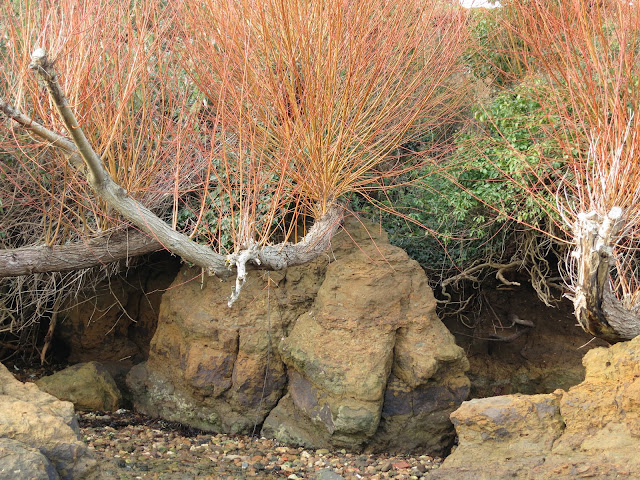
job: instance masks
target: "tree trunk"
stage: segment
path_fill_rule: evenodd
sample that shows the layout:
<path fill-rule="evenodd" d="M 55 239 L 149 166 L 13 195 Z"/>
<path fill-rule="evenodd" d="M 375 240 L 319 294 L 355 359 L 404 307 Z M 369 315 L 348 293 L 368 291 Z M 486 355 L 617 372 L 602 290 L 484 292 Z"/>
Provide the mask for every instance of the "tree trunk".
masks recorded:
<path fill-rule="evenodd" d="M 573 300 L 575 314 L 581 326 L 586 332 L 612 343 L 628 340 L 640 334 L 640 317 L 637 311 L 631 311 L 611 292 L 610 279 L 611 269 L 615 262 L 613 255 L 613 244 L 622 224 L 622 210 L 615 207 L 604 217 L 595 212 L 580 215 L 574 227 L 574 236 L 577 245 L 572 255 L 575 259 L 577 270 L 577 280 L 574 285 L 574 295 Z"/>

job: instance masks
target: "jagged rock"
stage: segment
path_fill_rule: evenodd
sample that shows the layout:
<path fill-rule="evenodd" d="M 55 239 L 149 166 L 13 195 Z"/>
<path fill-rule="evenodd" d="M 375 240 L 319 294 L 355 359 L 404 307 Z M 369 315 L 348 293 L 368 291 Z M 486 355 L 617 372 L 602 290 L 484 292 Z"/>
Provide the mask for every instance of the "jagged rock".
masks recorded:
<path fill-rule="evenodd" d="M 24 384 L 16 380 L 6 368 L 0 364 L 0 438 L 10 439 L 40 451 L 54 466 L 61 479 L 84 479 L 91 474 L 96 462 L 88 448 L 79 438 L 79 430 L 73 406 L 70 402 L 61 401 L 46 393 L 39 390 L 35 384 Z M 12 478 L 30 478 L 17 476 Z"/>
<path fill-rule="evenodd" d="M 215 277 L 201 277 L 201 269 L 185 267 L 163 297 L 156 332 L 151 343 L 149 360 L 131 369 L 126 381 L 133 393 L 134 406 L 138 411 L 208 430 L 233 433 L 250 433 L 261 423 L 283 394 L 286 383 L 286 372 L 277 350 L 277 340 L 289 334 L 292 322 L 308 308 L 319 286 L 329 258 L 321 258 L 307 265 L 291 268 L 284 272 L 270 272 L 250 271 L 240 297 L 231 309 L 226 305 L 236 279 L 221 280 Z"/>
<path fill-rule="evenodd" d="M 441 452 L 454 437 L 448 414 L 465 399 L 470 385 L 464 373 L 468 366 L 467 358 L 435 314 L 435 301 L 423 270 L 401 250 L 388 244 L 386 235 L 370 224 L 367 229 L 357 220 L 351 219 L 334 239 L 330 253 L 310 263 L 280 272 L 251 271 L 239 299 L 230 310 L 226 305 L 235 279 L 201 278 L 199 270 L 185 268 L 163 297 L 157 331 L 152 341 L 149 360 L 133 369 L 127 377 L 137 410 L 209 430 L 229 432 L 250 432 L 264 422 L 263 435 L 306 446 L 404 450 L 422 447 L 434 453 Z"/>
<path fill-rule="evenodd" d="M 513 395 L 464 402 L 460 408 L 451 415 L 459 437 L 459 447 L 445 461 L 440 469 L 432 473 L 432 478 L 450 478 L 475 480 L 516 478 L 520 479 L 573 478 L 591 477 L 602 479 L 627 478 L 640 478 L 640 458 L 637 454 L 640 437 L 640 336 L 633 340 L 606 348 L 593 349 L 585 355 L 586 378 L 582 383 L 566 391 L 558 390 L 551 394 L 529 396 Z"/>
<path fill-rule="evenodd" d="M 55 469 L 51 463 L 38 449 L 30 447 L 20 442 L 6 438 L 0 438 L 0 480 L 13 480 L 18 479 L 41 480 L 57 480 L 59 477 Z"/>
<path fill-rule="evenodd" d="M 72 402 L 77 410 L 89 410 L 114 411 L 118 409 L 122 401 L 122 396 L 114 380 L 106 369 L 99 362 L 90 362 L 74 365 L 49 376 L 39 379 L 36 383 L 40 389 L 59 399 Z"/>
<path fill-rule="evenodd" d="M 360 231 L 335 238 L 333 244 L 336 260 L 328 266 L 325 278 L 309 311 L 299 318 L 289 336 L 280 342 L 280 353 L 288 368 L 289 397 L 283 400 L 265 421 L 262 434 L 308 446 L 324 446 L 408 451 L 419 447 L 440 454 L 452 436 L 448 414 L 467 397 L 469 383 L 464 373 L 468 366 L 466 358 L 435 313 L 435 301 L 423 270 L 401 250 L 388 244 L 385 235 L 379 233 L 373 241 Z M 355 236 L 359 247 L 352 247 Z"/>

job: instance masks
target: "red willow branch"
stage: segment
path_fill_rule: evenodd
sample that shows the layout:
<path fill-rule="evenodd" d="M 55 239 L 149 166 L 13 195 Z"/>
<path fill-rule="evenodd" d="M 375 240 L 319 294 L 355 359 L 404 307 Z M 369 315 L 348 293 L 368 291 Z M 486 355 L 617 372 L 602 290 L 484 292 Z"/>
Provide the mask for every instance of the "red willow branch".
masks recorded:
<path fill-rule="evenodd" d="M 102 161 L 90 144 L 71 110 L 59 84 L 54 66 L 43 49 L 37 49 L 33 54 L 30 66 L 43 80 L 51 98 L 67 130 L 71 136 L 77 152 L 85 163 L 87 179 L 96 194 L 110 206 L 165 248 L 185 260 L 201 267 L 211 274 L 226 276 L 230 274 L 232 265 L 237 267 L 238 280 L 230 304 L 237 298 L 246 274 L 246 265 L 250 262 L 272 269 L 281 269 L 307 262 L 320 254 L 326 249 L 342 218 L 343 210 L 338 204 L 334 205 L 323 218 L 318 221 L 301 241 L 295 244 L 286 243 L 268 246 L 249 245 L 247 249 L 228 256 L 220 255 L 207 246 L 196 243 L 187 236 L 174 230 L 152 212 L 129 195 L 127 191 L 115 182 L 104 167 Z M 43 128 L 37 130 L 31 129 L 33 133 L 51 138 L 53 133 Z M 69 153 L 69 145 L 63 141 L 57 142 Z M 25 120 L 24 125 L 32 123 Z M 9 111 L 16 110 L 9 107 Z"/>

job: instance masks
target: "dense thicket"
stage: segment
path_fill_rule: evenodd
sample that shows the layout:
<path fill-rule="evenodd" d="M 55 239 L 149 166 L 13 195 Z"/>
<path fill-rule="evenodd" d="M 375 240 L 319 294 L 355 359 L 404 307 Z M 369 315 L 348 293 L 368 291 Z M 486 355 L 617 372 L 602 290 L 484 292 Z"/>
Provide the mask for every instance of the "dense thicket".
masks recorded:
<path fill-rule="evenodd" d="M 506 283 L 505 270 L 526 269 L 541 298 L 550 303 L 555 286 L 572 294 L 580 325 L 591 333 L 615 342 L 638 334 L 639 283 L 636 264 L 640 171 L 636 160 L 640 126 L 636 111 L 640 98 L 640 6 L 619 1 L 503 2 L 502 8 L 468 14 L 450 1 L 386 0 L 314 2 L 303 0 L 208 0 L 164 3 L 157 0 L 94 2 L 48 0 L 44 2 L 5 2 L 0 9 L 0 62 L 0 107 L 5 121 L 0 132 L 0 284 L 0 327 L 12 352 L 42 315 L 55 315 L 78 290 L 110 276 L 137 255 L 164 248 L 211 273 L 238 275 L 232 301 L 239 293 L 247 265 L 275 268 L 308 261 L 326 247 L 346 211 L 357 210 L 379 218 L 394 240 L 439 277 L 443 286 L 493 271 Z"/>
<path fill-rule="evenodd" d="M 385 181 L 424 163 L 428 151 L 419 156 L 407 155 L 412 140 L 432 128 L 450 122 L 459 108 L 462 85 L 453 78 L 462 71 L 466 12 L 443 1 L 310 2 L 297 0 L 220 0 L 176 2 L 144 1 L 87 2 L 50 0 L 45 2 L 11 2 L 3 4 L 0 21 L 7 31 L 1 46 L 0 108 L 7 122 L 2 131 L 2 216 L 3 247 L 0 276 L 5 276 L 2 311 L 20 311 L 0 328 L 11 333 L 25 327 L 31 299 L 36 313 L 65 304 L 60 298 L 80 287 L 89 258 L 97 265 L 130 258 L 130 252 L 164 248 L 214 274 L 238 274 L 237 296 L 248 262 L 272 269 L 303 262 L 323 251 L 354 194 L 366 196 L 391 187 Z M 75 272 L 49 274 L 54 269 Z"/>

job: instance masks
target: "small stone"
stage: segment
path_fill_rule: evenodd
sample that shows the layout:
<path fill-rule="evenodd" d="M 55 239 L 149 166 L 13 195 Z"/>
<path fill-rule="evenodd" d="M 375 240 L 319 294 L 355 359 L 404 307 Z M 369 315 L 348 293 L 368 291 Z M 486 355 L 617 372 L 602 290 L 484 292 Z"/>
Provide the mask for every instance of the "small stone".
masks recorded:
<path fill-rule="evenodd" d="M 398 469 L 406 469 L 410 468 L 410 464 L 405 461 L 399 461 L 393 463 L 393 468 Z"/>
<path fill-rule="evenodd" d="M 315 475 L 314 480 L 344 480 L 346 479 L 342 476 L 329 469 L 321 469 L 323 470 L 318 470 Z"/>
<path fill-rule="evenodd" d="M 329 450 L 327 449 L 319 449 L 315 451 L 319 455 L 325 455 L 329 454 Z"/>
<path fill-rule="evenodd" d="M 380 468 L 381 473 L 382 472 L 386 472 L 390 471 L 393 465 L 392 466 L 392 462 L 388 461 L 389 462 L 385 462 Z"/>

